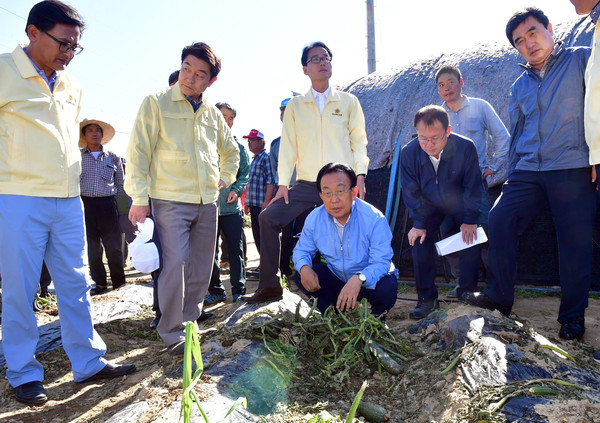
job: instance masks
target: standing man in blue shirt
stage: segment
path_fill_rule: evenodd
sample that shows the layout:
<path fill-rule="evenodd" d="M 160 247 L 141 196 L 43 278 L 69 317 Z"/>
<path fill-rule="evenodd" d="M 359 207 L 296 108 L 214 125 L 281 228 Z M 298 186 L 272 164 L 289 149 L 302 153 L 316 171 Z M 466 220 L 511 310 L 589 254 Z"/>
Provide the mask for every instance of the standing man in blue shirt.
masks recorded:
<path fill-rule="evenodd" d="M 391 261 L 393 253 L 391 246 L 392 234 L 385 216 L 373 206 L 358 198 L 357 176 L 352 168 L 342 163 L 329 163 L 319 171 L 316 182 L 323 205 L 313 210 L 306 219 L 303 230 L 293 255 L 294 267 L 300 272 L 296 274 L 296 282 L 300 290 L 306 295 L 317 299 L 317 307 L 322 313 L 331 305 L 342 311 L 353 309 L 362 298 L 366 298 L 371 305 L 373 315 L 381 316 L 394 306 L 397 296 L 397 279 L 395 270 Z M 318 251 L 328 264 L 313 264 L 313 259 Z"/>
<path fill-rule="evenodd" d="M 490 206 L 487 190 L 487 177 L 497 172 L 507 162 L 510 139 L 508 131 L 491 105 L 483 99 L 468 97 L 462 93 L 464 82 L 459 67 L 449 65 L 440 68 L 436 74 L 436 82 L 440 96 L 444 101 L 441 106 L 447 111 L 452 132 L 471 139 L 474 143 L 477 151 L 484 189 L 483 194 L 480 221 L 481 226 L 487 231 L 488 217 Z M 457 260 L 459 253 L 447 256 L 453 275 L 457 281 L 457 287 L 461 284 L 459 280 L 460 272 Z M 482 255 L 485 264 L 487 253 L 487 246 L 482 246 Z M 445 294 L 451 297 L 456 297 L 458 287 Z M 443 222 L 442 227 L 442 235 L 446 234 Z"/>
<path fill-rule="evenodd" d="M 585 331 L 584 317 L 591 283 L 592 259 L 592 225 L 595 208 L 595 189 L 589 159 L 589 150 L 584 137 L 584 76 L 591 49 L 584 47 L 568 47 L 554 41 L 552 27 L 546 15 L 538 8 L 528 8 L 513 15 L 506 26 L 506 35 L 510 42 L 527 62 L 522 73 L 512 86 L 509 107 L 512 137 L 508 180 L 503 187 L 501 196 L 490 212 L 487 286 L 482 293 L 464 293 L 463 298 L 469 303 L 509 314 L 513 304 L 518 238 L 543 206 L 550 205 L 558 239 L 561 298 L 558 320 L 561 325 L 559 336 L 566 340 L 581 339 Z"/>

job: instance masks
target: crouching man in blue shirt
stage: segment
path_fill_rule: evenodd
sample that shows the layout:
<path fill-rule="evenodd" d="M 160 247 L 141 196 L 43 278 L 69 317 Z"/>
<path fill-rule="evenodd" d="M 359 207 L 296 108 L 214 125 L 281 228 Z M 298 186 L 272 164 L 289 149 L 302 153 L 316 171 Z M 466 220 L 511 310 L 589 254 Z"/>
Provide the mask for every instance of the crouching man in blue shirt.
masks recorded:
<path fill-rule="evenodd" d="M 366 298 L 370 304 L 374 315 L 380 316 L 388 311 L 394 306 L 397 296 L 397 282 L 396 271 L 391 261 L 393 253 L 391 246 L 392 234 L 385 218 L 379 210 L 358 198 L 357 177 L 354 171 L 343 163 L 329 163 L 319 171 L 316 182 L 323 205 L 317 208 L 309 214 L 305 222 L 302 233 L 293 254 L 294 267 L 300 272 L 296 274 L 296 282 L 300 290 L 308 296 L 317 299 L 317 308 L 323 313 L 331 304 L 343 311 L 353 309 L 362 298 Z M 328 265 L 311 263 L 317 251 L 327 260 Z"/>

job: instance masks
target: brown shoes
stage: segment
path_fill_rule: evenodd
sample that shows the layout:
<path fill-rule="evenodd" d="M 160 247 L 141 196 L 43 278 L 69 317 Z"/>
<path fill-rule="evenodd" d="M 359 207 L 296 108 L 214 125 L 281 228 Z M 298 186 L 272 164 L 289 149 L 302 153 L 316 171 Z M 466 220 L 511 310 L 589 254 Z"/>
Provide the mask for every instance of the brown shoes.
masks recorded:
<path fill-rule="evenodd" d="M 282 287 L 275 287 L 273 288 L 258 288 L 253 294 L 249 295 L 244 295 L 240 299 L 249 303 L 255 303 L 270 302 L 277 301 L 282 299 L 283 291 Z"/>

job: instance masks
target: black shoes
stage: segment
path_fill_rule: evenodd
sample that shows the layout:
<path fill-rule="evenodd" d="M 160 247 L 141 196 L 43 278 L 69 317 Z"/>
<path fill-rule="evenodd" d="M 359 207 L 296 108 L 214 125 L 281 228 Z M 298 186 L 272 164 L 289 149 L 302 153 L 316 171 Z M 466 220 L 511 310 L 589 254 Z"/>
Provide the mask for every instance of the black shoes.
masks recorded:
<path fill-rule="evenodd" d="M 175 357 L 179 356 L 183 356 L 184 352 L 185 345 L 185 341 L 182 340 L 178 342 L 167 347 L 167 351 L 169 355 Z"/>
<path fill-rule="evenodd" d="M 600 352 L 597 352 L 593 354 L 593 359 L 598 363 L 600 363 Z"/>
<path fill-rule="evenodd" d="M 161 316 L 159 316 L 154 318 L 150 325 L 151 329 L 156 330 L 157 327 L 160 321 Z"/>
<path fill-rule="evenodd" d="M 207 320 L 213 317 L 215 315 L 212 313 L 203 311 L 197 320 L 198 324 L 199 323 L 203 321 Z"/>
<path fill-rule="evenodd" d="M 439 308 L 438 300 L 430 300 L 428 301 L 424 300 L 420 300 L 418 303 L 416 308 L 409 313 L 409 317 L 414 320 L 418 320 L 422 319 L 426 317 L 433 311 Z"/>
<path fill-rule="evenodd" d="M 45 389 L 40 381 L 33 381 L 25 383 L 14 388 L 14 392 L 17 400 L 20 402 L 27 404 L 40 404 L 45 403 L 48 399 Z"/>
<path fill-rule="evenodd" d="M 584 316 L 578 316 L 570 319 L 561 325 L 561 328 L 559 332 L 559 337 L 566 340 L 576 340 L 580 341 L 582 339 L 585 332 L 585 325 Z"/>
<path fill-rule="evenodd" d="M 497 310 L 505 316 L 509 315 L 511 311 L 511 307 L 502 305 L 497 303 L 490 298 L 483 292 L 471 292 L 467 291 L 462 294 L 462 299 L 467 303 L 471 305 L 491 310 Z"/>
<path fill-rule="evenodd" d="M 95 287 L 90 290 L 90 295 L 93 296 L 101 294 L 107 291 L 107 287 L 96 285 Z"/>
<path fill-rule="evenodd" d="M 283 289 L 279 286 L 280 287 L 268 288 L 258 288 L 253 294 L 249 295 L 244 295 L 240 299 L 249 303 L 257 303 L 278 301 L 282 299 Z"/>
<path fill-rule="evenodd" d="M 105 367 L 97 373 L 82 381 L 79 383 L 84 383 L 100 379 L 109 378 L 113 378 L 118 377 L 132 373 L 136 370 L 136 366 L 132 364 L 116 365 L 111 363 L 107 363 Z"/>

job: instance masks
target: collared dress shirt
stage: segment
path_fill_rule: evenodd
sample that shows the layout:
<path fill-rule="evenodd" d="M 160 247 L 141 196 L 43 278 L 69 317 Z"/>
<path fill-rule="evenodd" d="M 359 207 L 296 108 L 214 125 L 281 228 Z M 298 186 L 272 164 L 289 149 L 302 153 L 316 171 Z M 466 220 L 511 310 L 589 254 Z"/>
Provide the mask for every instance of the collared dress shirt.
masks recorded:
<path fill-rule="evenodd" d="M 476 147 L 478 156 L 479 166 L 482 173 L 488 167 L 494 172 L 498 171 L 501 167 L 506 160 L 507 162 L 510 143 L 510 134 L 501 120 L 493 108 L 487 101 L 477 98 L 471 98 L 463 95 L 464 99 L 457 112 L 450 109 L 445 102 L 442 105 L 448 113 L 451 127 L 453 132 L 471 139 L 474 143 Z M 489 156 L 490 159 L 489 164 L 487 159 Z"/>
<path fill-rule="evenodd" d="M 246 205 L 251 206 L 261 207 L 265 199 L 267 184 L 275 185 L 275 184 L 269 156 L 265 149 L 264 149 L 255 156 L 250 165 L 250 172 L 245 203 Z"/>
<path fill-rule="evenodd" d="M 330 87 L 322 93 L 318 92 L 312 88 L 311 87 L 313 95 L 318 108 L 322 116 L 322 114 L 330 91 Z"/>
<path fill-rule="evenodd" d="M 88 147 L 81 149 L 82 165 L 82 171 L 80 179 L 81 191 L 81 196 L 92 197 L 104 197 L 125 194 L 123 187 L 124 180 L 122 162 L 120 158 L 113 152 L 102 150 L 100 155 L 96 159 Z"/>

